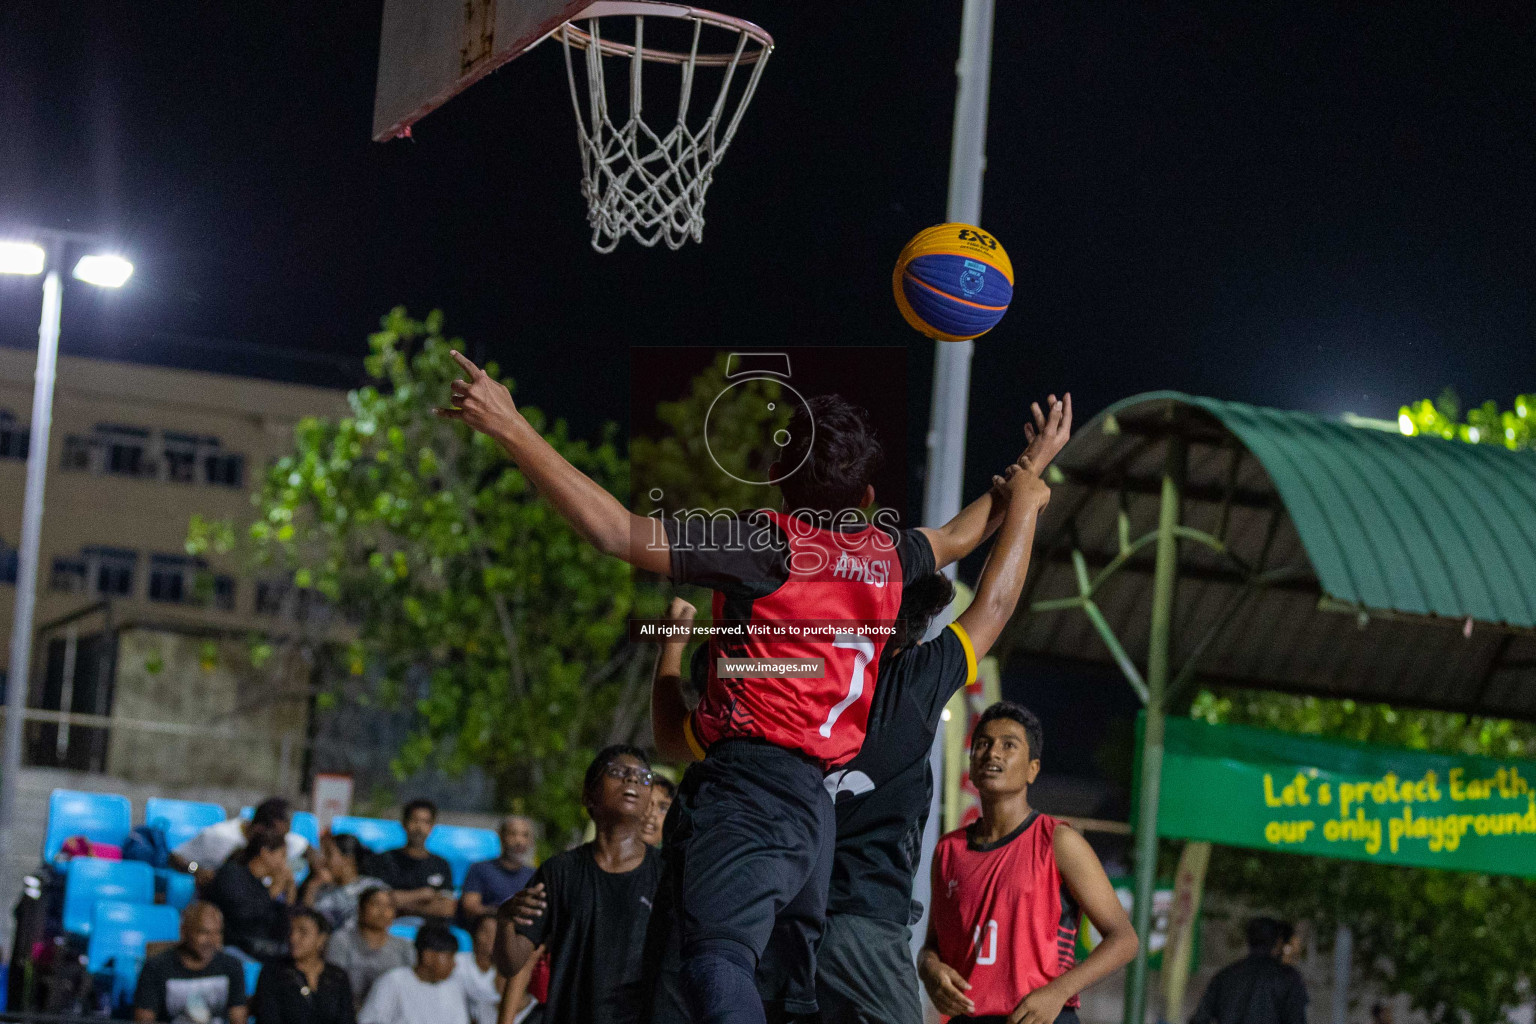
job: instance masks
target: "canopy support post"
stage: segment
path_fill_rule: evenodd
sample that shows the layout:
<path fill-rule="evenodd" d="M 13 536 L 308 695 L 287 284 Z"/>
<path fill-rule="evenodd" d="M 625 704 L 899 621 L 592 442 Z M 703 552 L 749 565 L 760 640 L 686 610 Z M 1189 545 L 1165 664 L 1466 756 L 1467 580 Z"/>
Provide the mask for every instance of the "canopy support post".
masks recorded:
<path fill-rule="evenodd" d="M 1176 433 L 1169 436 L 1161 492 L 1146 680 L 1147 692 L 1140 769 L 1140 787 L 1135 844 L 1135 876 L 1133 924 L 1140 943 L 1126 987 L 1125 1024 L 1143 1024 L 1145 1018 L 1149 949 L 1152 927 L 1152 909 L 1157 867 L 1157 819 L 1164 740 L 1165 701 L 1168 685 L 1174 597 L 1178 571 L 1178 536 L 1187 441 Z"/>

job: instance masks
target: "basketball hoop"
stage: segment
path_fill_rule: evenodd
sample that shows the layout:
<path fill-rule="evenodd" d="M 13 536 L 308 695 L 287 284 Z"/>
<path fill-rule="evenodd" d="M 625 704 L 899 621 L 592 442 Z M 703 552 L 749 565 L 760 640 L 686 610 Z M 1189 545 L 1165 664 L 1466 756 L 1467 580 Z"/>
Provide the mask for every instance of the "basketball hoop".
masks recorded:
<path fill-rule="evenodd" d="M 552 33 L 562 41 L 583 160 L 583 186 L 594 250 L 610 253 L 626 234 L 648 247 L 662 241 L 676 251 L 689 239 L 702 241 L 705 193 L 754 93 L 774 44 L 769 33 L 743 20 L 680 5 L 639 0 L 600 0 Z M 647 125 L 642 115 L 642 85 L 647 65 L 679 68 L 679 92 L 674 121 L 661 133 Z M 627 116 L 617 124 L 608 101 L 604 65 L 610 60 L 627 62 L 629 97 Z M 702 122 L 690 127 L 689 113 L 695 90 L 703 91 L 698 69 L 720 69 L 719 91 Z M 676 22 L 682 45 L 673 50 L 648 48 L 644 43 L 647 18 Z M 728 41 L 713 51 L 700 52 L 706 34 Z M 584 89 L 578 84 L 577 65 L 584 69 Z M 584 52 L 573 61 L 572 49 Z"/>

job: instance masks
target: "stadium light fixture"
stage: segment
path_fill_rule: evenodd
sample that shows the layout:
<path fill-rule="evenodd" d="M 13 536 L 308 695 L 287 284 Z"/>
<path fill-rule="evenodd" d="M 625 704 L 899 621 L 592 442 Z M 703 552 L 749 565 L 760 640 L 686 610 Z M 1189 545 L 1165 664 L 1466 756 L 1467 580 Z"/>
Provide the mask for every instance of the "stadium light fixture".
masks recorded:
<path fill-rule="evenodd" d="M 74 268 L 73 276 L 77 279 L 100 287 L 115 288 L 121 287 L 131 277 L 134 268 L 132 263 L 117 254 L 96 254 L 81 257 Z"/>
<path fill-rule="evenodd" d="M 24 275 L 37 275 L 43 271 L 46 261 L 46 253 L 42 247 L 31 242 L 0 241 L 0 273 Z"/>

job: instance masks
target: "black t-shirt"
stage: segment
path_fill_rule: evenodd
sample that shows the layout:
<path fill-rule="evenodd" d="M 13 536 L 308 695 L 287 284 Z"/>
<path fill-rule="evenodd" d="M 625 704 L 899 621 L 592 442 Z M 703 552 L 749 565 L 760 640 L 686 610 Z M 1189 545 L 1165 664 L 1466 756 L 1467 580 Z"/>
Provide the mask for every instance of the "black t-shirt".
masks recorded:
<path fill-rule="evenodd" d="M 390 888 L 396 890 L 415 890 L 425 888 L 451 892 L 453 887 L 452 871 L 449 862 L 439 855 L 427 853 L 425 857 L 417 858 L 410 855 L 404 847 L 379 853 L 372 859 L 370 873 Z"/>
<path fill-rule="evenodd" d="M 1305 1024 L 1308 996 L 1304 981 L 1296 969 L 1264 954 L 1251 954 L 1246 958 L 1230 965 L 1218 972 L 1209 984 L 1191 1020 L 1191 1024 Z"/>
<path fill-rule="evenodd" d="M 335 965 L 325 963 L 317 987 L 311 988 L 305 975 L 289 960 L 266 967 L 261 973 L 252 1002 L 251 1015 L 264 1024 L 355 1024 L 355 1013 L 351 987 L 347 974 Z"/>
<path fill-rule="evenodd" d="M 224 952 L 216 953 L 205 968 L 195 970 L 185 967 L 177 947 L 147 958 L 139 976 L 134 1001 L 135 1008 L 153 1011 L 155 1021 L 173 1024 L 226 1024 L 229 1009 L 247 1005 L 244 968 L 236 958 Z"/>
<path fill-rule="evenodd" d="M 759 510 L 731 517 L 707 518 L 699 516 L 663 520 L 670 549 L 671 577 L 674 581 L 706 587 L 720 592 L 730 602 L 748 603 L 771 594 L 789 579 L 788 540 L 777 524 Z M 892 531 L 881 526 L 893 539 L 905 582 L 934 572 L 934 553 L 926 536 L 914 529 Z"/>
<path fill-rule="evenodd" d="M 247 867 L 228 859 L 218 870 L 209 888 L 208 898 L 223 913 L 225 942 L 264 962 L 279 958 L 286 953 L 287 929 L 286 905 L 273 898 L 267 888 Z"/>
<path fill-rule="evenodd" d="M 531 926 L 518 926 L 516 931 L 537 945 L 547 943 L 550 974 L 544 1024 L 629 1024 L 640 1019 L 643 950 L 647 925 L 661 871 L 661 854 L 648 846 L 643 862 L 634 870 L 619 874 L 607 872 L 597 866 L 590 843 L 552 857 L 539 867 L 530 885 L 545 884 L 548 908 Z"/>
<path fill-rule="evenodd" d="M 883 659 L 874 694 L 867 739 L 860 753 L 841 769 L 827 777 L 827 786 L 834 796 L 837 819 L 837 843 L 827 913 L 850 914 L 907 924 L 916 923 L 922 908 L 910 898 L 933 789 L 929 756 L 943 710 L 950 697 L 975 676 L 975 659 L 962 627 L 955 622 L 930 641 Z"/>

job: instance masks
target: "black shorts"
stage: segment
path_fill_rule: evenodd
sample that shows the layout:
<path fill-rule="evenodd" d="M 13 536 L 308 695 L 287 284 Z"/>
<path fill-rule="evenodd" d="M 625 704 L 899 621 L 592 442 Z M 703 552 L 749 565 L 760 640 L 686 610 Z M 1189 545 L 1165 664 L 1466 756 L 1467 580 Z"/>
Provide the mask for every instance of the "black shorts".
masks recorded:
<path fill-rule="evenodd" d="M 816 956 L 816 984 L 822 1024 L 922 1024 L 924 1020 L 911 944 L 911 928 L 904 924 L 855 915 L 829 915 Z"/>
<path fill-rule="evenodd" d="M 774 982 L 763 994 L 765 1001 L 781 1003 L 790 1013 L 814 1013 L 815 948 L 821 937 L 835 841 L 835 813 L 818 766 L 799 755 L 772 745 L 748 740 L 726 740 L 712 747 L 707 758 L 686 771 L 664 828 L 665 878 L 658 900 L 676 909 L 677 942 L 668 944 L 684 958 L 701 941 L 730 940 L 747 947 Z M 662 972 L 671 957 L 662 952 Z"/>

